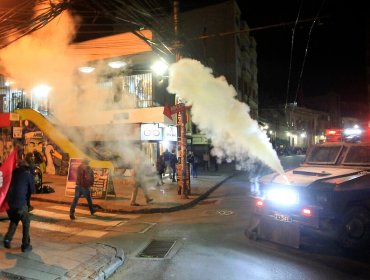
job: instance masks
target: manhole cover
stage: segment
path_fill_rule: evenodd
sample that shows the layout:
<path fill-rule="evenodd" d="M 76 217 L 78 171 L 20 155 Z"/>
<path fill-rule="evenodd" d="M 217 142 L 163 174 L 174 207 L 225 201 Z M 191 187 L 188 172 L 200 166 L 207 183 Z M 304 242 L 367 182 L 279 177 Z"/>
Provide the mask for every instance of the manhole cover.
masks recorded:
<path fill-rule="evenodd" d="M 230 210 L 219 210 L 216 212 L 220 215 L 225 215 L 226 216 L 234 214 L 234 212 Z"/>
<path fill-rule="evenodd" d="M 176 240 L 152 240 L 138 255 L 138 257 L 145 258 L 162 258 L 166 257 L 169 252 L 173 247 L 176 242 Z"/>

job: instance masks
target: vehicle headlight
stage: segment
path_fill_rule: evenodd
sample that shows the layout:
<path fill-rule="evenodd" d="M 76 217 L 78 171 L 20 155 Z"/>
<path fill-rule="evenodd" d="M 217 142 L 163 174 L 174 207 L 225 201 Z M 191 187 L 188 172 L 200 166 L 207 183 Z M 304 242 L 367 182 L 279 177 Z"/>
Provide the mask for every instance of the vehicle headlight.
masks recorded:
<path fill-rule="evenodd" d="M 299 193 L 291 189 L 283 188 L 272 188 L 274 189 L 267 190 L 266 197 L 266 199 L 274 202 L 288 206 L 293 205 L 295 205 L 299 203 Z"/>

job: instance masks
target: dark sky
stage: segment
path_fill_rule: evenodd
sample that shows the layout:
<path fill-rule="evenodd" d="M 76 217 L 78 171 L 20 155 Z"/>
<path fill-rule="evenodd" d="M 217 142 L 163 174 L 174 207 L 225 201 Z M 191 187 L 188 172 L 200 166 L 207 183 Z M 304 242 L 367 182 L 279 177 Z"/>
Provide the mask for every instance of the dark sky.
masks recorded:
<path fill-rule="evenodd" d="M 244 18 L 252 29 L 265 26 L 265 29 L 250 33 L 257 40 L 259 92 L 264 99 L 276 102 L 285 101 L 287 96 L 290 56 L 292 55 L 288 102 L 296 100 L 298 104 L 311 96 L 320 95 L 332 92 L 340 95 L 343 100 L 360 102 L 364 103 L 366 96 L 366 32 L 368 25 L 368 15 L 365 8 L 365 1 L 331 0 L 322 1 L 312 0 L 299 1 L 293 0 L 276 1 L 258 0 L 240 0 L 239 2 Z M 300 11 L 299 20 L 315 18 L 319 10 L 321 11 L 318 16 L 324 18 L 317 20 L 309 36 L 312 21 L 298 24 L 295 30 L 294 43 L 292 53 L 292 32 L 294 24 L 274 28 L 266 28 L 270 25 L 287 22 L 295 22 Z M 303 74 L 301 81 L 299 78 L 301 73 L 304 60 Z M 299 79 L 302 90 L 297 91 Z M 306 47 L 308 48 L 306 57 L 304 59 Z"/>

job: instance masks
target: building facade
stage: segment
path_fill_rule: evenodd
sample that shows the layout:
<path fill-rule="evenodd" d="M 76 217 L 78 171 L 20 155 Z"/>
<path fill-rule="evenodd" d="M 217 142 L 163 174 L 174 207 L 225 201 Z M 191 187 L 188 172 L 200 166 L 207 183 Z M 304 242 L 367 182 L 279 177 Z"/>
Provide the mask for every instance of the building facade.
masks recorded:
<path fill-rule="evenodd" d="M 189 56 L 200 61 L 206 66 L 212 69 L 215 76 L 224 76 L 229 84 L 235 88 L 237 100 L 246 103 L 250 109 L 250 114 L 253 119 L 258 120 L 258 103 L 257 60 L 256 41 L 248 32 L 249 27 L 246 22 L 241 19 L 241 12 L 238 5 L 235 0 L 230 0 L 218 4 L 207 6 L 182 13 L 180 19 L 181 29 L 181 34 L 184 41 L 184 48 L 183 52 Z M 211 143 L 205 134 L 198 130 L 196 126 L 193 126 L 188 136 L 191 140 L 191 149 L 200 155 L 208 151 Z"/>
<path fill-rule="evenodd" d="M 260 109 L 260 115 L 265 121 L 266 125 L 265 129 L 272 143 L 275 148 L 283 148 L 290 149 L 299 147 L 300 148 L 305 149 L 311 145 L 323 142 L 325 138 L 325 129 L 330 128 L 330 116 L 328 113 L 297 106 L 296 104 L 288 104 L 288 106 L 281 106 L 274 108 L 270 108 Z"/>

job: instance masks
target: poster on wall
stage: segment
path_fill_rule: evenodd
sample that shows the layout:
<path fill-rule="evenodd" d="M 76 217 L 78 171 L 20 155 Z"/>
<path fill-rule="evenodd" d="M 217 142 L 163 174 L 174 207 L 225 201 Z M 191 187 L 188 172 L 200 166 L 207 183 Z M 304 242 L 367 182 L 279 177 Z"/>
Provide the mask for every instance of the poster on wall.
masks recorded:
<path fill-rule="evenodd" d="M 15 139 L 22 139 L 23 136 L 23 132 L 22 127 L 12 127 L 12 132 L 14 140 Z"/>
<path fill-rule="evenodd" d="M 90 190 L 92 198 L 105 198 L 109 185 L 110 193 L 112 188 L 109 183 L 109 178 L 110 170 L 107 168 L 92 168 L 94 175 L 94 181 L 93 185 Z M 82 158 L 71 158 L 70 160 L 68 172 L 65 192 L 65 196 L 74 196 L 76 184 L 77 174 L 77 170 L 78 166 L 82 163 Z"/>

